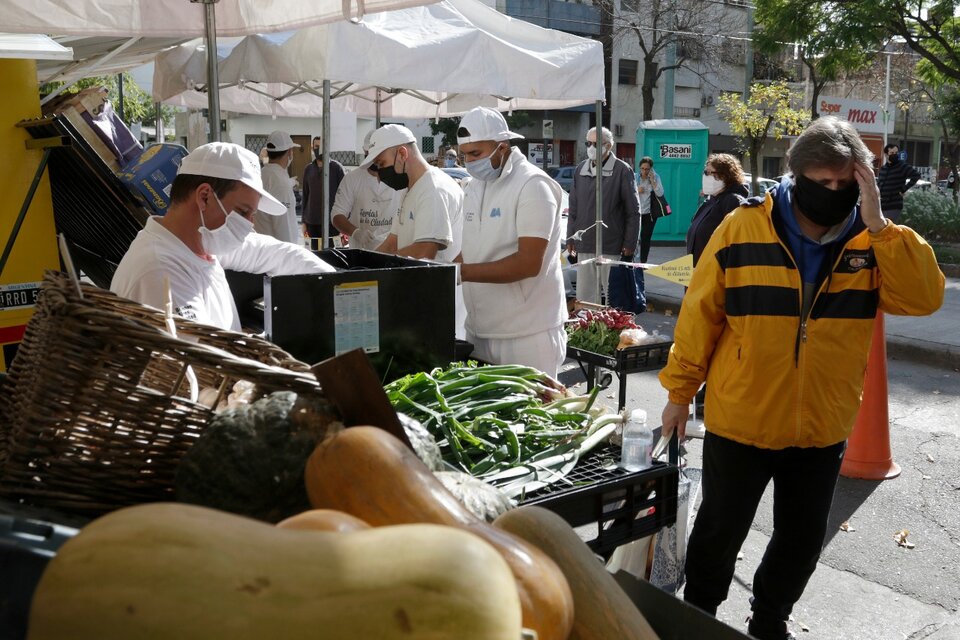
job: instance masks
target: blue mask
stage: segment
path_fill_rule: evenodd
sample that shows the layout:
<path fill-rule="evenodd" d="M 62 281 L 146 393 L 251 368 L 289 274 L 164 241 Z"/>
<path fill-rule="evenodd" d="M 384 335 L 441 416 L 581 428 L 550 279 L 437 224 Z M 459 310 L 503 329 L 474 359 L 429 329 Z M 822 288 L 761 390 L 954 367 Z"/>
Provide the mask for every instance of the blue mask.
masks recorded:
<path fill-rule="evenodd" d="M 453 157 L 449 157 L 445 159 L 445 167 L 451 168 L 456 166 L 456 161 Z"/>
<path fill-rule="evenodd" d="M 488 157 L 466 162 L 465 168 L 470 175 L 474 178 L 483 181 L 492 181 L 497 179 L 501 175 L 503 167 L 502 161 L 501 166 L 495 168 L 492 163 L 492 157 L 499 148 L 499 146 Z"/>

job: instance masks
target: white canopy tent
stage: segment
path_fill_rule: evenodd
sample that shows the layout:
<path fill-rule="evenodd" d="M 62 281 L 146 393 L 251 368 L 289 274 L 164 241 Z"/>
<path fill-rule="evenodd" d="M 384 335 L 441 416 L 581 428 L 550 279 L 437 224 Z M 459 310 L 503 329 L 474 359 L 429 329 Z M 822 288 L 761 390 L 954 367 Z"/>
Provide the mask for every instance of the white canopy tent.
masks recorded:
<path fill-rule="evenodd" d="M 12 33 L 48 34 L 105 38 L 114 37 L 127 38 L 127 48 L 144 38 L 186 38 L 205 37 L 209 51 L 216 49 L 216 36 L 240 36 L 258 33 L 287 31 L 338 20 L 360 20 L 368 13 L 420 5 L 434 0 L 272 0 L 81 0 L 67 4 L 59 0 L 4 0 L 3 13 L 0 17 L 0 31 Z M 211 118 L 219 122 L 218 93 L 208 93 Z M 208 72 L 211 78 L 216 78 L 217 69 L 216 60 L 208 60 Z M 213 137 L 219 136 L 219 127 L 211 127 Z M 114 55 L 123 51 L 121 44 Z"/>
<path fill-rule="evenodd" d="M 373 15 L 358 23 L 345 21 L 300 30 L 294 33 L 246 37 L 218 64 L 219 91 L 211 91 L 232 111 L 281 115 L 324 115 L 324 154 L 328 153 L 330 110 L 334 107 L 359 114 L 407 118 L 448 116 L 464 112 L 480 104 L 500 109 L 556 109 L 592 103 L 605 99 L 602 43 L 513 19 L 476 0 L 443 0 L 434 4 Z M 202 43 L 196 42 L 164 53 L 155 60 L 154 100 L 189 106 L 202 103 L 196 87 L 207 88 L 197 52 Z"/>
<path fill-rule="evenodd" d="M 592 103 L 604 96 L 602 46 L 599 42 L 512 19 L 475 0 L 445 0 L 436 4 L 381 13 L 358 23 L 344 21 L 282 34 L 248 36 L 232 46 L 220 46 L 220 102 L 226 110 L 267 115 L 316 116 L 322 115 L 322 82 L 331 80 L 332 108 L 367 116 L 430 118 L 460 114 L 480 104 L 503 110 L 522 109 L 556 109 Z M 207 88 L 202 41 L 193 41 L 159 55 L 155 63 L 154 99 L 195 109 L 203 104 Z"/>

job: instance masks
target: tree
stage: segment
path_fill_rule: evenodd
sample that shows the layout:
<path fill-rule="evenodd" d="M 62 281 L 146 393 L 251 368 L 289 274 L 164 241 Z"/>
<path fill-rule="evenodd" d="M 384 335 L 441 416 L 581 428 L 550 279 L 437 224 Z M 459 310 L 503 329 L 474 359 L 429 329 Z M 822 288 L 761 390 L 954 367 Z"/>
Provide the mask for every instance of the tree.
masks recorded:
<path fill-rule="evenodd" d="M 955 178 L 960 176 L 960 83 L 953 82 L 925 58 L 917 63 L 917 73 L 922 82 L 922 89 L 930 101 L 932 114 L 939 122 L 946 151 L 946 161 L 952 173 L 955 177 L 952 196 L 956 202 L 960 196 L 960 180 Z"/>
<path fill-rule="evenodd" d="M 720 65 L 740 62 L 736 53 L 740 51 L 742 57 L 743 41 L 733 37 L 745 30 L 741 20 L 723 3 L 716 0 L 651 0 L 645 3 L 638 0 L 622 0 L 619 12 L 615 11 L 613 0 L 597 0 L 598 5 L 608 18 L 612 17 L 614 39 L 635 38 L 642 56 L 639 68 L 642 100 L 642 116 L 644 120 L 652 120 L 655 92 L 660 78 L 666 71 L 685 68 L 701 76 L 711 71 L 718 71 Z M 670 64 L 664 60 L 670 46 L 675 47 L 676 57 Z M 611 78 L 611 82 L 618 82 L 618 78 Z"/>
<path fill-rule="evenodd" d="M 817 36 L 833 40 L 841 47 L 849 46 L 850 41 L 858 44 L 871 43 L 881 48 L 894 37 L 902 39 L 908 47 L 924 58 L 945 77 L 960 83 L 960 17 L 956 16 L 960 8 L 960 0 L 871 0 L 867 1 L 757 0 L 758 13 L 761 6 L 776 4 L 786 20 L 801 20 L 809 13 L 823 14 L 827 18 L 819 24 L 823 32 Z"/>
<path fill-rule="evenodd" d="M 143 122 L 152 123 L 156 117 L 156 105 L 152 102 L 152 97 L 137 84 L 130 73 L 126 72 L 123 75 L 124 108 L 123 119 L 127 125 L 137 122 Z M 106 88 L 108 92 L 108 98 L 119 114 L 119 84 L 117 80 L 117 75 L 109 75 L 81 79 L 61 93 L 76 93 L 84 89 L 100 86 Z M 172 106 L 160 105 L 162 120 L 166 123 L 173 122 L 176 111 Z M 40 89 L 40 94 L 47 94 L 60 88 L 63 83 L 54 83 L 42 85 Z"/>
<path fill-rule="evenodd" d="M 753 193 L 759 193 L 758 181 L 759 173 L 759 155 L 769 137 L 779 140 L 785 135 L 796 135 L 800 133 L 809 120 L 805 111 L 792 106 L 799 98 L 786 83 L 776 82 L 770 84 L 752 83 L 746 103 L 739 94 L 727 93 L 721 95 L 717 111 L 728 123 L 733 134 L 739 138 L 742 150 L 749 155 Z"/>
<path fill-rule="evenodd" d="M 753 36 L 754 44 L 758 50 L 768 54 L 774 54 L 781 51 L 792 42 L 796 54 L 808 71 L 812 87 L 810 107 L 811 120 L 819 117 L 818 107 L 820 94 L 827 83 L 837 80 L 843 73 L 862 69 L 870 63 L 872 57 L 870 50 L 874 44 L 874 36 L 861 30 L 853 29 L 843 23 L 834 24 L 835 18 L 830 3 L 814 2 L 807 0 L 757 0 L 755 18 L 758 26 Z"/>

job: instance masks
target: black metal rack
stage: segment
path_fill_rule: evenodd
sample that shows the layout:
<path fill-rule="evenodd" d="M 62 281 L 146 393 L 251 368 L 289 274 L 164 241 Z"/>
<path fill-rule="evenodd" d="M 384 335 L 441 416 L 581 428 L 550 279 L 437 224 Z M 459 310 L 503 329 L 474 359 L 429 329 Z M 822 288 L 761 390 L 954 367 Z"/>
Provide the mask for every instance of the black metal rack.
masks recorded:
<path fill-rule="evenodd" d="M 597 368 L 609 369 L 618 376 L 619 384 L 618 410 L 623 410 L 626 404 L 626 376 L 633 373 L 660 369 L 665 366 L 673 341 L 634 346 L 619 350 L 612 356 L 597 353 L 569 346 L 567 348 L 567 357 L 577 361 L 586 378 L 588 393 L 596 383 Z"/>
<path fill-rule="evenodd" d="M 607 555 L 620 545 L 650 535 L 675 522 L 677 513 L 678 466 L 657 462 L 650 468 L 635 473 L 618 466 L 620 452 L 615 446 L 606 445 L 585 456 L 562 481 L 527 495 L 519 502 L 523 505 L 541 506 L 557 513 L 574 528 L 593 524 L 596 528 L 595 536 L 586 542 L 596 553 Z"/>
<path fill-rule="evenodd" d="M 98 286 L 108 288 L 116 267 L 136 235 L 143 227 L 150 214 L 124 185 L 112 170 L 94 150 L 66 117 L 57 115 L 20 122 L 17 126 L 25 129 L 33 139 L 30 146 L 45 149 L 50 178 L 56 231 L 65 235 L 75 264 Z"/>

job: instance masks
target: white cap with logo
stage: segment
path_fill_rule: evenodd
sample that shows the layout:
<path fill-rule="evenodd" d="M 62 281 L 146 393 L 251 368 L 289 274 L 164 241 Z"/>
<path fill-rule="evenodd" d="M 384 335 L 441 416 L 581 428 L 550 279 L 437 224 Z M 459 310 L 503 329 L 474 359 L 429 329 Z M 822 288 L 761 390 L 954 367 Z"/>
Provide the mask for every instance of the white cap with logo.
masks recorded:
<path fill-rule="evenodd" d="M 286 132 L 278 130 L 270 133 L 267 139 L 266 148 L 268 152 L 277 152 L 286 151 L 295 147 L 299 149 L 302 146 L 293 142 L 291 136 Z"/>
<path fill-rule="evenodd" d="M 193 175 L 238 181 L 260 193 L 261 197 L 258 209 L 270 215 L 284 215 L 288 209 L 283 204 L 263 188 L 259 158 L 256 154 L 237 144 L 220 142 L 213 142 L 198 147 L 183 159 L 177 175 Z"/>
<path fill-rule="evenodd" d="M 509 130 L 506 120 L 500 112 L 486 107 L 476 107 L 464 115 L 461 119 L 457 134 L 458 145 L 483 141 L 494 141 L 498 142 L 513 139 L 523 139 L 523 136 Z"/>
<path fill-rule="evenodd" d="M 393 147 L 417 141 L 411 130 L 401 125 L 389 124 L 381 127 L 373 132 L 370 138 L 370 144 L 367 157 L 359 167 L 367 167 L 385 150 Z"/>

